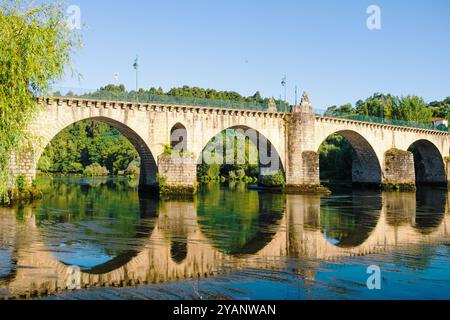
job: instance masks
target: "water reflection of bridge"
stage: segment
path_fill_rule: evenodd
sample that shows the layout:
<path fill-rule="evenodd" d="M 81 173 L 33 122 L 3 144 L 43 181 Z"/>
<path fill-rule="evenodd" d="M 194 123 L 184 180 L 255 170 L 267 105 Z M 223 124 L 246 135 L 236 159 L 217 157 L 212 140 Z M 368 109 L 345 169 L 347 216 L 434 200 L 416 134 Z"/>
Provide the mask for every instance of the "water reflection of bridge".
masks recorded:
<path fill-rule="evenodd" d="M 269 236 L 265 239 L 259 239 L 262 245 L 253 245 L 245 250 L 245 254 L 229 254 L 217 248 L 211 240 L 212 235 L 198 223 L 196 204 L 188 202 L 161 202 L 158 210 L 159 216 L 154 219 L 154 226 L 143 243 L 140 250 L 123 255 L 103 265 L 80 273 L 80 284 L 82 288 L 110 286 L 120 287 L 206 277 L 237 268 L 272 268 L 274 259 L 289 256 L 293 256 L 310 261 L 334 260 L 349 256 L 357 256 L 378 253 L 402 245 L 448 241 L 450 228 L 449 198 L 446 193 L 431 193 L 421 197 L 411 193 L 383 194 L 379 199 L 365 200 L 379 202 L 379 208 L 370 204 L 373 210 L 361 218 L 368 220 L 363 223 L 365 227 L 355 229 L 334 245 L 324 235 L 324 221 L 321 217 L 321 197 L 290 195 L 286 197 L 284 215 L 271 228 L 275 231 L 262 233 Z M 15 209 L 0 209 L 0 243 L 13 245 L 14 249 L 11 255 L 12 270 L 7 276 L 0 276 L 0 298 L 23 298 L 46 295 L 66 290 L 74 277 L 73 269 L 60 261 L 51 253 L 37 225 L 35 216 L 30 208 L 21 212 L 21 223 L 16 223 L 17 213 Z M 431 209 L 435 214 L 416 212 L 417 202 Z M 314 270 L 301 270 L 300 266 L 297 273 L 309 279 L 314 277 Z M 141 205 L 146 210 L 145 200 Z M 322 203 L 323 211 L 327 203 Z"/>

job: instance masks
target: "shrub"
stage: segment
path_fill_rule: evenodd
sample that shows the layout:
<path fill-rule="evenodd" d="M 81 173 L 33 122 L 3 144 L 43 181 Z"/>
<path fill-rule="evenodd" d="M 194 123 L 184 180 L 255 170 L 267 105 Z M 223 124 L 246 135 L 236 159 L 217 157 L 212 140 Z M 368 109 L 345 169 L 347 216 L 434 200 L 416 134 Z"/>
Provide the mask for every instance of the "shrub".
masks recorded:
<path fill-rule="evenodd" d="M 248 165 L 246 172 L 247 173 L 246 175 L 250 177 L 258 177 L 259 173 L 259 165 Z"/>
<path fill-rule="evenodd" d="M 20 192 L 24 192 L 27 188 L 27 184 L 25 175 L 21 174 L 19 175 L 18 175 L 15 181 L 15 185 L 16 189 Z"/>
<path fill-rule="evenodd" d="M 245 178 L 246 174 L 244 169 L 240 169 L 236 171 L 236 174 L 239 179 L 241 179 Z"/>
<path fill-rule="evenodd" d="M 171 145 L 167 144 L 166 144 L 162 146 L 164 147 L 164 149 L 163 154 L 167 156 L 168 156 L 172 155 L 173 151 L 173 149 Z"/>
<path fill-rule="evenodd" d="M 109 171 L 104 167 L 97 163 L 95 163 L 85 168 L 84 173 L 86 176 L 90 176 L 94 177 L 95 176 L 99 177 L 104 176 L 109 176 Z"/>
<path fill-rule="evenodd" d="M 132 161 L 128 166 L 124 173 L 125 175 L 130 176 L 138 176 L 140 173 L 140 165 L 139 161 Z"/>
<path fill-rule="evenodd" d="M 62 173 L 65 174 L 78 174 L 83 173 L 83 164 L 74 162 L 67 165 L 67 166 L 62 169 Z"/>
<path fill-rule="evenodd" d="M 265 175 L 260 178 L 260 183 L 262 186 L 271 187 L 284 187 L 286 183 L 283 173 L 279 170 L 278 172 L 272 175 Z"/>
<path fill-rule="evenodd" d="M 216 164 L 213 164 L 208 166 L 207 175 L 212 178 L 215 178 L 220 176 L 220 165 Z"/>

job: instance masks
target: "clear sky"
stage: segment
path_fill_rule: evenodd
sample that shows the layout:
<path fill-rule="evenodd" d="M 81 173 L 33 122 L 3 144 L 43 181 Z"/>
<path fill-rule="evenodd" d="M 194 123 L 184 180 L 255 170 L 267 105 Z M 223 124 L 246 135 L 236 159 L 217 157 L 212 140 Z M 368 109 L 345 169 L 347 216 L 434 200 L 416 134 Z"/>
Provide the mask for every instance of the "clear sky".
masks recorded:
<path fill-rule="evenodd" d="M 323 109 L 336 104 L 353 103 L 376 92 L 391 93 L 397 95 L 416 94 L 424 97 L 426 101 L 441 100 L 450 95 L 450 1 L 446 0 L 340 0 L 305 1 L 233 0 L 222 1 L 208 0 L 130 0 L 126 1 L 88 0 L 74 0 L 67 3 L 80 6 L 83 26 L 84 47 L 74 57 L 74 68 L 84 76 L 82 80 L 68 76 L 59 86 L 91 89 L 110 83 L 118 83 L 113 75 L 119 74 L 119 82 L 131 89 L 135 88 L 134 58 L 138 53 L 140 62 L 140 88 L 161 87 L 165 89 L 185 85 L 235 91 L 248 96 L 259 90 L 263 96 L 273 96 L 277 98 L 282 94 L 281 79 L 286 73 L 288 82 L 288 101 L 294 103 L 294 88 L 297 84 L 300 91 L 307 90 L 316 109 Z M 381 8 L 381 30 L 368 30 L 367 25 L 367 7 L 374 4 Z"/>

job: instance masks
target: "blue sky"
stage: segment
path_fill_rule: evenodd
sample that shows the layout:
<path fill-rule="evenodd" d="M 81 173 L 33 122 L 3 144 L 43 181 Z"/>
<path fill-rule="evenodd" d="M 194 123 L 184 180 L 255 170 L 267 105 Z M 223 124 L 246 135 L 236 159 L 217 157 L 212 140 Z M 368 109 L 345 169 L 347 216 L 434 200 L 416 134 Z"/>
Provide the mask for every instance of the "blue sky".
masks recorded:
<path fill-rule="evenodd" d="M 138 53 L 140 61 L 140 88 L 160 87 L 167 89 L 177 86 L 188 85 L 236 91 L 247 96 L 260 90 L 262 95 L 278 97 L 282 94 L 281 79 L 285 73 L 288 79 L 288 101 L 294 103 L 294 88 L 297 84 L 300 91 L 307 90 L 316 109 L 324 109 L 335 104 L 353 103 L 376 92 L 390 93 L 398 95 L 416 94 L 424 97 L 426 101 L 440 100 L 450 95 L 450 1 L 359 0 L 287 1 L 252 0 L 228 1 L 201 0 L 179 1 L 172 0 L 158 1 L 130 0 L 126 1 L 80 0 L 67 3 L 80 6 L 83 29 L 84 47 L 77 52 L 73 61 L 75 69 L 83 75 L 82 81 L 69 76 L 57 86 L 92 89 L 116 81 L 113 74 L 119 74 L 119 81 L 132 90 L 135 85 L 135 74 L 131 64 Z M 377 4 L 381 9 L 382 30 L 369 30 L 366 25 L 368 5 Z"/>

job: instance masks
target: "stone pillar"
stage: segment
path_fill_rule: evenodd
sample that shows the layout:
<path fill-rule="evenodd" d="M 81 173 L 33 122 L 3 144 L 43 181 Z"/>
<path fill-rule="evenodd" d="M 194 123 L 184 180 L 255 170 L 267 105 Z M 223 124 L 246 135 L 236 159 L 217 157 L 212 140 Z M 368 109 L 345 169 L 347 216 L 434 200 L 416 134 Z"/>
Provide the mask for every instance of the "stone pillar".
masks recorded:
<path fill-rule="evenodd" d="M 14 187 L 14 183 L 17 177 L 23 175 L 27 183 L 31 185 L 36 176 L 36 165 L 34 157 L 34 153 L 31 151 L 24 151 L 19 154 L 12 153 L 10 159 L 11 187 Z"/>
<path fill-rule="evenodd" d="M 312 107 L 307 94 L 305 92 L 300 106 L 294 106 L 287 124 L 287 136 L 288 146 L 286 151 L 288 155 L 286 173 L 286 192 L 301 192 L 322 192 L 326 190 L 320 186 L 320 176 L 319 155 L 314 149 L 315 127 L 315 118 Z"/>
<path fill-rule="evenodd" d="M 196 194 L 197 190 L 197 164 L 194 155 L 180 155 L 176 154 L 168 155 L 162 155 L 158 156 L 158 181 L 161 195 L 166 196 L 192 196 Z"/>
<path fill-rule="evenodd" d="M 385 152 L 385 157 L 383 185 L 383 189 L 387 191 L 416 191 L 416 182 L 414 160 L 414 155 L 410 152 L 396 149 L 392 149 Z"/>

